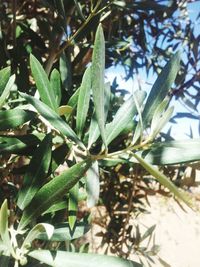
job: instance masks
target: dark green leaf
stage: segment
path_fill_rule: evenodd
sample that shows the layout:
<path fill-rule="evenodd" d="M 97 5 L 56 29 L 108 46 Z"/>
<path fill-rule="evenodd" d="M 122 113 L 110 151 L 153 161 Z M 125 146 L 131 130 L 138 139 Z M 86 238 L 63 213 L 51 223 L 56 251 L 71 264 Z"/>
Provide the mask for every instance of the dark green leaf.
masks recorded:
<path fill-rule="evenodd" d="M 107 147 L 105 133 L 105 125 L 104 98 L 104 81 L 105 59 L 105 44 L 103 30 L 101 24 L 98 27 L 96 34 L 95 39 L 93 54 L 92 58 L 91 75 L 92 88 L 95 111 L 97 121 L 102 139 L 106 149 Z"/>
<path fill-rule="evenodd" d="M 77 217 L 78 205 L 78 201 L 79 187 L 79 183 L 77 183 L 69 190 L 69 194 L 68 209 L 68 216 L 69 226 L 71 230 L 71 232 L 74 228 L 76 221 Z"/>
<path fill-rule="evenodd" d="M 0 136 L 0 154 L 7 153 L 14 153 L 12 154 L 25 153 L 27 149 L 28 151 L 30 148 L 31 152 L 32 152 L 35 147 L 40 143 L 40 140 L 34 135 L 26 135 L 22 136 Z"/>
<path fill-rule="evenodd" d="M 35 250 L 27 254 L 30 256 L 51 266 L 61 267 L 65 266 L 70 267 L 93 267 L 97 266 L 106 267 L 142 267 L 142 265 L 138 263 L 120 258 L 112 256 L 108 256 L 100 255 L 96 254 L 76 253 L 61 251 L 57 251 L 51 252 L 47 250 Z"/>
<path fill-rule="evenodd" d="M 35 113 L 29 111 L 25 111 L 20 109 L 16 109 L 12 110 L 0 111 L 0 128 L 2 131 L 5 130 L 15 128 L 19 126 L 21 126 L 28 121 L 29 121 L 35 117 Z"/>
<path fill-rule="evenodd" d="M 11 68 L 9 67 L 7 67 L 1 70 L 0 71 L 0 97 L 3 91 L 4 91 L 5 87 L 8 82 L 11 72 Z"/>
<path fill-rule="evenodd" d="M 77 109 L 76 124 L 77 133 L 79 137 L 80 138 L 81 138 L 83 130 L 84 129 L 88 111 L 89 107 L 90 96 L 91 86 L 91 75 L 90 68 L 87 68 L 83 76 L 83 77 L 79 93 Z"/>
<path fill-rule="evenodd" d="M 23 97 L 31 104 L 35 107 L 35 108 L 40 114 L 42 116 L 56 129 L 59 131 L 64 135 L 68 137 L 81 146 L 83 146 L 83 145 L 74 132 L 67 123 L 62 120 L 59 115 L 48 107 L 48 106 L 37 99 L 33 97 L 23 93 L 20 93 L 22 97 Z"/>
<path fill-rule="evenodd" d="M 50 168 L 50 173 L 53 173 L 57 168 L 60 164 L 64 163 L 65 159 L 66 156 L 69 151 L 69 147 L 65 144 L 64 144 L 60 146 L 55 149 L 52 153 L 52 160 Z"/>
<path fill-rule="evenodd" d="M 19 192 L 18 197 L 17 206 L 23 211 L 26 207 L 31 201 L 37 192 L 44 182 L 44 180 L 47 176 L 51 160 L 52 137 L 49 133 L 40 144 L 36 151 L 35 152 L 31 160 L 26 173 L 25 174 L 22 187 Z"/>
<path fill-rule="evenodd" d="M 65 90 L 69 90 L 71 87 L 72 83 L 71 68 L 70 63 L 64 52 L 63 52 L 60 58 L 60 63 L 59 61 L 60 66 L 59 71 L 60 69 L 61 80 L 63 85 L 65 89 Z"/>
<path fill-rule="evenodd" d="M 38 191 L 30 204 L 24 211 L 22 217 L 20 221 L 19 228 L 22 229 L 25 227 L 33 220 L 43 213 L 52 206 L 52 205 L 63 197 L 81 178 L 85 173 L 92 163 L 90 159 L 88 159 L 74 165 L 70 168 L 46 184 Z"/>
<path fill-rule="evenodd" d="M 56 105 L 58 109 L 59 106 L 61 101 L 61 81 L 60 74 L 57 69 L 53 69 L 52 73 L 51 71 L 50 79 L 50 83 L 52 92 L 54 93 Z"/>
<path fill-rule="evenodd" d="M 51 108 L 52 110 L 57 111 L 57 106 L 55 97 L 55 93 L 53 92 L 47 75 L 45 71 L 39 61 L 31 54 L 30 57 L 30 63 L 31 69 L 33 76 L 34 79 L 42 101 L 43 102 Z"/>

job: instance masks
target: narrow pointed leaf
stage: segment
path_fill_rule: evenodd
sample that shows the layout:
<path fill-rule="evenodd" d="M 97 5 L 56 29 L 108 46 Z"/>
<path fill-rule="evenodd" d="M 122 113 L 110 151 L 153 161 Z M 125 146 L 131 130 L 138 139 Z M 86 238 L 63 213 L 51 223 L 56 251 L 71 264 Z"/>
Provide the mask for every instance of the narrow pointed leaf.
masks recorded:
<path fill-rule="evenodd" d="M 142 113 L 144 123 L 148 123 L 152 118 L 155 111 L 157 107 L 163 100 L 167 95 L 171 87 L 174 82 L 178 72 L 180 68 L 180 51 L 175 54 L 165 66 L 159 75 L 151 90 L 144 108 L 143 115 Z"/>
<path fill-rule="evenodd" d="M 146 161 L 152 164 L 159 165 L 169 165 L 178 164 L 195 161 L 199 161 L 200 159 L 200 139 L 193 139 L 191 140 L 172 141 L 164 142 L 159 142 L 152 145 L 151 148 L 138 153 L 138 156 L 140 153 L 145 160 Z"/>
<path fill-rule="evenodd" d="M 5 88 L 0 96 L 0 110 L 4 104 L 5 101 L 9 94 L 11 89 L 14 84 L 15 79 L 15 75 L 14 75 L 10 76 L 10 77 L 5 87 Z"/>
<path fill-rule="evenodd" d="M 33 97 L 23 93 L 20 93 L 22 97 L 26 99 L 30 104 L 32 104 L 39 113 L 42 116 L 56 129 L 62 133 L 64 135 L 68 137 L 81 146 L 83 146 L 81 142 L 75 133 L 66 122 L 65 123 L 61 117 L 55 112 L 48 107 L 48 106 L 37 99 Z"/>
<path fill-rule="evenodd" d="M 11 73 L 11 68 L 9 67 L 7 67 L 1 70 L 0 71 L 0 97 L 2 93 L 3 92 L 8 81 Z"/>
<path fill-rule="evenodd" d="M 31 152 L 32 152 L 40 142 L 40 140 L 34 135 L 23 135 L 21 136 L 0 136 L 0 154 L 9 153 L 17 154 L 20 153 L 26 153 L 30 148 Z"/>
<path fill-rule="evenodd" d="M 152 133 L 150 135 L 153 140 L 160 132 L 170 119 L 172 116 L 174 109 L 174 107 L 170 107 L 170 109 L 169 107 L 161 117 L 157 123 L 152 130 Z"/>
<path fill-rule="evenodd" d="M 19 229 L 22 229 L 27 226 L 30 222 L 36 218 L 48 209 L 55 203 L 63 197 L 81 178 L 85 173 L 90 166 L 91 165 L 91 161 L 92 160 L 88 159 L 76 164 L 43 186 L 36 194 L 34 198 L 30 204 L 24 211 L 21 220 L 20 219 Z"/>
<path fill-rule="evenodd" d="M 59 71 L 57 69 L 53 69 L 52 73 L 51 71 L 50 79 L 50 83 L 52 92 L 54 93 L 56 105 L 57 109 L 59 107 L 61 100 L 61 95 L 62 97 L 61 90 L 61 80 Z"/>
<path fill-rule="evenodd" d="M 30 111 L 26 111 L 19 109 L 14 109 L 12 110 L 0 111 L 0 130 L 5 130 L 15 128 L 19 126 L 21 126 L 25 123 L 29 121 L 35 117 L 35 113 L 34 113 Z"/>
<path fill-rule="evenodd" d="M 64 163 L 65 159 L 66 156 L 69 151 L 69 146 L 68 148 L 67 144 L 64 144 L 60 146 L 55 149 L 52 153 L 52 160 L 49 172 L 49 174 L 53 173 L 57 168 L 59 165 Z"/>
<path fill-rule="evenodd" d="M 77 106 L 80 90 L 80 86 L 73 94 L 70 98 L 67 104 L 68 105 L 72 107 L 73 109 Z"/>
<path fill-rule="evenodd" d="M 97 121 L 102 139 L 106 149 L 106 146 L 107 148 L 105 133 L 105 127 L 104 106 L 104 81 L 105 59 L 105 44 L 103 30 L 101 24 L 98 27 L 96 34 L 95 39 L 93 54 L 92 58 L 91 75 L 92 86 L 93 98 L 95 108 L 95 112 Z"/>
<path fill-rule="evenodd" d="M 153 130 L 158 123 L 158 122 L 160 118 L 164 112 L 169 102 L 169 99 L 164 99 L 158 106 L 155 111 L 152 118 L 151 125 L 151 131 L 153 131 Z"/>
<path fill-rule="evenodd" d="M 49 240 L 50 240 L 52 236 L 54 231 L 54 227 L 52 225 L 45 223 L 40 223 L 36 225 L 28 232 L 28 234 L 23 242 L 21 250 L 26 249 L 26 246 L 31 244 L 33 240 L 38 239 L 41 233 L 45 233 L 48 241 Z"/>
<path fill-rule="evenodd" d="M 164 186 L 169 189 L 170 192 L 176 197 L 184 202 L 189 206 L 191 206 L 192 202 L 189 196 L 189 195 L 186 194 L 186 192 L 182 191 L 175 186 L 167 177 L 156 168 L 152 165 L 148 163 L 142 158 L 136 154 L 133 154 L 133 155 L 142 166 L 154 177 Z"/>
<path fill-rule="evenodd" d="M 137 113 L 137 108 L 133 97 L 131 96 L 128 100 L 124 102 L 124 103 L 119 109 L 114 117 L 113 121 L 110 123 L 106 125 L 106 139 L 108 144 L 118 136 L 127 126 L 133 119 L 133 118 Z M 146 95 L 145 91 L 143 91 L 139 90 L 135 92 L 135 97 L 137 100 L 139 105 L 142 105 L 143 102 L 146 96 Z"/>
<path fill-rule="evenodd" d="M 41 100 L 53 110 L 56 111 L 57 109 L 55 94 L 52 90 L 48 77 L 45 71 L 39 61 L 31 54 L 30 57 L 30 64 L 32 73 L 38 90 L 40 95 Z"/>
<path fill-rule="evenodd" d="M 31 201 L 37 192 L 44 182 L 44 180 L 47 176 L 51 160 L 52 137 L 49 133 L 44 139 L 40 144 L 40 145 L 35 152 L 31 160 L 26 173 L 25 174 L 22 187 L 19 192 L 17 204 L 20 209 L 24 210 L 26 207 Z"/>
<path fill-rule="evenodd" d="M 68 216 L 69 226 L 71 230 L 72 232 L 73 230 L 77 219 L 78 203 L 78 199 L 79 187 L 79 183 L 77 183 L 69 190 L 69 194 L 68 211 Z"/>
<path fill-rule="evenodd" d="M 91 73 L 90 68 L 87 68 L 83 76 L 83 77 L 80 89 L 78 100 L 77 110 L 76 123 L 77 135 L 78 133 L 79 138 L 81 138 L 82 133 L 85 126 L 85 124 L 89 107 L 90 96 L 91 86 Z"/>
<path fill-rule="evenodd" d="M 152 88 L 148 97 L 142 114 L 143 124 L 144 129 L 145 129 L 152 118 L 158 105 L 162 102 L 167 95 L 171 87 L 174 82 L 178 72 L 180 68 L 180 51 L 175 54 L 172 57 L 169 61 L 165 66 L 159 75 Z M 139 137 L 140 135 L 140 126 L 138 123 L 135 134 L 133 143 L 135 143 Z"/>
<path fill-rule="evenodd" d="M 98 163 L 97 161 L 92 164 L 92 165 L 88 170 L 86 176 L 86 181 L 87 199 L 87 205 L 90 209 L 91 208 L 96 205 L 99 199 L 100 189 L 100 183 L 99 170 Z"/>
<path fill-rule="evenodd" d="M 72 84 L 72 80 L 71 69 L 70 63 L 64 52 L 61 55 L 60 59 L 59 64 L 60 67 L 59 67 L 61 78 L 62 83 L 64 88 L 65 88 L 66 91 L 70 89 Z"/>
<path fill-rule="evenodd" d="M 93 254 L 67 252 L 63 251 L 56 251 L 51 253 L 50 251 L 46 250 L 34 250 L 28 254 L 29 256 L 34 258 L 51 266 L 60 267 L 66 266 L 69 267 L 92 267 L 96 266 L 107 267 L 142 267 L 142 265 L 138 263 L 120 258 L 112 256 Z"/>
<path fill-rule="evenodd" d="M 2 240 L 4 245 L 6 245 L 7 249 L 11 252 L 12 250 L 11 243 L 9 235 L 8 226 L 8 207 L 7 200 L 6 198 L 1 206 L 0 211 L 0 236 Z"/>
<path fill-rule="evenodd" d="M 73 231 L 71 231 L 68 223 L 64 223 L 59 226 L 60 227 L 55 227 L 53 234 L 50 240 L 53 241 L 67 241 L 71 240 L 76 239 L 83 236 L 85 234 L 91 229 L 90 225 L 84 222 L 76 222 L 76 224 Z M 38 237 L 38 239 L 44 240 L 48 240 L 48 238 L 45 232 L 42 232 Z"/>
<path fill-rule="evenodd" d="M 90 148 L 93 143 L 95 143 L 98 138 L 100 134 L 100 133 L 97 121 L 94 113 L 91 119 L 91 121 L 89 131 L 88 149 Z M 110 83 L 106 83 L 105 85 L 104 98 L 104 107 L 105 121 L 106 121 L 108 113 L 110 107 L 110 103 L 111 93 Z"/>

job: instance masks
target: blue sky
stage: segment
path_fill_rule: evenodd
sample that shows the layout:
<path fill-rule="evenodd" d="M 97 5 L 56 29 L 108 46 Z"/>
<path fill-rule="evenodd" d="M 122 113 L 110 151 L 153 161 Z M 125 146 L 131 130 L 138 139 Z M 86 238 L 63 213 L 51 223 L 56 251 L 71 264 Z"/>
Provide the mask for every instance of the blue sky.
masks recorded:
<path fill-rule="evenodd" d="M 154 82 L 157 76 L 152 76 L 147 79 L 145 72 L 141 72 L 139 76 L 132 79 L 127 80 L 129 81 L 125 81 L 124 76 L 125 78 L 125 73 L 123 67 L 118 66 L 109 68 L 106 72 L 107 79 L 111 82 L 117 77 L 117 82 L 120 88 L 122 88 L 132 92 L 138 89 L 140 84 L 142 89 L 148 92 L 151 88 L 151 86 Z M 196 120 L 184 118 L 178 119 L 176 124 L 172 123 L 168 123 L 164 129 L 165 132 L 172 126 L 171 132 L 171 136 L 176 139 L 188 139 L 191 132 L 192 131 L 193 138 L 199 138 L 200 136 L 199 130 L 200 122 L 200 106 L 195 114 L 199 116 L 199 120 Z M 188 14 L 190 19 L 196 24 L 196 18 L 200 10 L 200 1 L 194 3 L 188 4 Z M 171 103 L 175 108 L 173 116 L 178 112 L 193 112 L 190 110 L 184 106 L 182 100 L 174 101 L 174 99 Z M 195 30 L 195 35 L 200 35 L 200 26 L 196 25 Z"/>

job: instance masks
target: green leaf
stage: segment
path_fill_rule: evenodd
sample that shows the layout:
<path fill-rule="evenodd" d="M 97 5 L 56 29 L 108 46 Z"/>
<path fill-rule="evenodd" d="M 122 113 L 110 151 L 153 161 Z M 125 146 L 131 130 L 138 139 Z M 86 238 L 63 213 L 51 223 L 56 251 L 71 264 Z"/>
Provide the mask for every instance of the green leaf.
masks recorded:
<path fill-rule="evenodd" d="M 79 87 L 73 94 L 70 98 L 67 104 L 68 105 L 72 107 L 74 109 L 76 106 L 77 105 L 79 96 L 80 90 L 81 87 Z"/>
<path fill-rule="evenodd" d="M 182 191 L 175 186 L 167 177 L 156 168 L 150 164 L 146 162 L 146 161 L 136 154 L 132 154 L 143 167 L 144 168 L 164 186 L 169 189 L 170 192 L 174 194 L 176 197 L 184 202 L 189 206 L 191 206 L 192 203 L 190 198 L 189 195 L 186 194 L 186 192 Z"/>
<path fill-rule="evenodd" d="M 25 123 L 31 120 L 35 117 L 35 113 L 34 113 L 30 111 L 26 111 L 19 109 L 14 109 L 12 110 L 0 111 L 0 127 L 1 131 L 3 131 L 9 129 L 15 128 L 19 126 L 21 126 Z"/>
<path fill-rule="evenodd" d="M 66 156 L 69 151 L 69 147 L 65 144 L 64 144 L 60 146 L 55 149 L 52 153 L 52 160 L 50 168 L 50 174 L 54 172 L 60 164 L 64 163 L 65 159 Z"/>
<path fill-rule="evenodd" d="M 35 152 L 31 160 L 26 173 L 25 174 L 22 187 L 19 192 L 18 197 L 17 206 L 22 210 L 24 210 L 32 200 L 35 195 L 44 182 L 44 180 L 47 176 L 51 160 L 52 137 L 49 133 L 40 144 L 36 151 Z"/>
<path fill-rule="evenodd" d="M 91 208 L 96 205 L 99 199 L 100 189 L 100 183 L 99 170 L 98 163 L 96 160 L 88 170 L 86 174 L 86 181 L 87 199 L 87 205 L 90 209 Z"/>
<path fill-rule="evenodd" d="M 48 107 L 48 106 L 37 99 L 33 97 L 23 93 L 20 93 L 20 95 L 24 98 L 31 104 L 32 104 L 39 113 L 42 116 L 56 129 L 62 133 L 64 135 L 68 137 L 76 143 L 83 147 L 83 145 L 82 143 L 74 132 L 67 123 L 65 123 L 59 115 Z"/>
<path fill-rule="evenodd" d="M 155 110 L 155 111 L 152 118 L 151 125 L 151 132 L 153 132 L 153 129 L 156 128 L 157 125 L 160 118 L 166 109 L 167 106 L 169 102 L 169 97 L 168 99 L 164 99 L 157 107 Z"/>
<path fill-rule="evenodd" d="M 70 63 L 64 52 L 63 52 L 60 57 L 59 66 L 61 67 L 59 67 L 61 78 L 62 83 L 64 88 L 65 88 L 66 92 L 68 90 L 70 90 L 72 84 L 72 80 L 71 69 Z"/>
<path fill-rule="evenodd" d="M 108 147 L 107 146 L 105 134 L 105 125 L 104 104 L 104 81 L 105 59 L 105 44 L 103 30 L 101 24 L 98 27 L 96 34 L 95 39 L 93 54 L 92 58 L 91 75 L 92 88 L 95 111 L 97 121 L 102 139 L 106 149 Z"/>
<path fill-rule="evenodd" d="M 106 267 L 142 267 L 142 265 L 138 263 L 120 258 L 112 256 L 99 255 L 97 254 L 76 253 L 61 251 L 57 251 L 51 252 L 47 250 L 35 250 L 31 252 L 28 255 L 51 266 L 60 267 L 66 266 L 69 267 L 93 267 L 97 266 Z"/>
<path fill-rule="evenodd" d="M 83 130 L 84 129 L 88 111 L 89 107 L 90 96 L 91 84 L 91 73 L 90 68 L 91 67 L 87 68 L 83 76 L 83 77 L 79 93 L 77 109 L 76 124 L 77 133 L 79 137 L 80 138 L 81 138 Z"/>
<path fill-rule="evenodd" d="M 25 153 L 30 150 L 32 152 L 40 141 L 35 135 L 25 135 L 23 136 L 0 136 L 0 154 L 11 153 L 16 154 L 21 153 Z"/>
<path fill-rule="evenodd" d="M 79 186 L 79 183 L 77 183 L 69 190 L 69 194 L 68 211 L 68 216 L 69 226 L 72 232 L 73 230 L 77 219 L 78 203 Z"/>
<path fill-rule="evenodd" d="M 62 95 L 61 90 L 61 80 L 59 71 L 57 69 L 53 69 L 52 73 L 51 71 L 50 80 L 50 84 L 52 92 L 54 92 L 55 100 L 57 109 L 59 107 L 61 100 Z"/>
<path fill-rule="evenodd" d="M 162 114 L 160 118 L 157 122 L 157 126 L 156 124 L 155 126 L 152 130 L 150 134 L 150 138 L 153 140 L 157 135 L 158 134 L 159 134 L 164 126 L 165 126 L 172 116 L 174 109 L 174 107 L 171 107 L 167 109 L 164 113 L 165 114 Z"/>
<path fill-rule="evenodd" d="M 9 67 L 7 67 L 1 70 L 0 71 L 0 97 L 3 91 L 4 91 L 5 87 L 8 82 L 11 72 L 11 68 Z"/>
<path fill-rule="evenodd" d="M 145 130 L 148 125 L 148 124 L 151 120 L 157 108 L 167 95 L 175 79 L 180 68 L 180 51 L 175 54 L 165 66 L 159 75 L 152 88 L 146 102 L 144 109 L 142 113 L 143 125 L 143 126 Z M 139 138 L 140 134 L 140 126 L 139 123 L 136 129 L 133 144 Z"/>
<path fill-rule="evenodd" d="M 145 160 L 146 161 L 152 164 L 159 165 L 169 165 L 178 164 L 195 161 L 199 161 L 200 159 L 200 139 L 194 139 L 190 140 L 172 141 L 164 142 L 160 142 L 153 144 L 150 148 L 143 151 L 138 152 L 137 154 L 142 156 Z"/>
<path fill-rule="evenodd" d="M 25 239 L 22 245 L 21 250 L 26 250 L 26 247 L 31 245 L 32 241 L 36 239 L 40 236 L 41 233 L 45 233 L 47 240 L 50 240 L 52 236 L 54 231 L 54 227 L 50 224 L 44 223 L 40 223 L 36 225 L 28 232 L 28 234 Z"/>
<path fill-rule="evenodd" d="M 72 167 L 65 171 L 63 173 L 56 177 L 46 184 L 38 191 L 30 204 L 24 211 L 18 227 L 22 229 L 28 225 L 31 221 L 35 219 L 44 212 L 48 209 L 56 202 L 61 199 L 81 178 L 85 173 L 92 163 L 90 159 L 88 159 L 83 161 L 72 166 Z"/>
<path fill-rule="evenodd" d="M 59 201 L 54 204 L 47 210 L 43 213 L 43 215 L 46 214 L 51 213 L 55 213 L 57 211 L 65 209 L 67 210 L 67 205 L 68 207 L 67 203 L 68 205 L 67 201 L 66 201 L 62 200 L 64 201 Z"/>
<path fill-rule="evenodd" d="M 14 84 L 15 79 L 15 75 L 14 75 L 10 76 L 10 77 L 5 87 L 5 88 L 0 96 L 0 109 L 1 109 L 5 101 L 9 94 L 11 89 Z"/>
<path fill-rule="evenodd" d="M 31 54 L 30 57 L 30 63 L 31 69 L 33 76 L 34 79 L 42 101 L 43 102 L 51 108 L 52 110 L 57 111 L 57 106 L 55 97 L 55 93 L 53 92 L 47 75 L 45 71 L 39 61 Z"/>
<path fill-rule="evenodd" d="M 8 228 L 8 207 L 7 200 L 6 198 L 1 206 L 0 213 L 0 236 L 2 240 L 4 245 L 6 245 L 7 249 L 11 252 L 12 252 L 11 242 L 10 240 Z"/>
<path fill-rule="evenodd" d="M 88 149 L 90 148 L 93 143 L 95 143 L 98 138 L 100 134 L 100 133 L 97 121 L 94 113 L 91 119 L 91 121 L 89 129 Z M 106 83 L 105 85 L 104 98 L 104 105 L 105 121 L 106 121 L 108 113 L 110 107 L 110 103 L 111 93 L 110 83 Z"/>
<path fill-rule="evenodd" d="M 68 223 L 64 223 L 59 226 L 56 226 L 54 230 L 53 234 L 51 238 L 51 241 L 67 241 L 71 240 L 76 239 L 83 236 L 85 234 L 90 230 L 90 225 L 85 222 L 81 221 L 82 222 L 76 222 L 75 226 L 73 231 L 71 231 Z M 48 240 L 48 238 L 45 232 L 42 232 L 38 237 L 38 239 L 44 240 Z"/>
<path fill-rule="evenodd" d="M 137 108 L 133 97 L 131 96 L 128 100 L 124 102 L 124 103 L 119 109 L 114 117 L 113 121 L 110 123 L 106 125 L 106 136 L 107 144 L 110 144 L 112 140 L 114 140 L 127 126 L 133 119 L 133 118 L 137 113 Z M 146 96 L 146 92 L 144 91 L 138 90 L 134 93 L 134 97 L 136 98 L 139 105 L 143 105 L 142 104 Z"/>

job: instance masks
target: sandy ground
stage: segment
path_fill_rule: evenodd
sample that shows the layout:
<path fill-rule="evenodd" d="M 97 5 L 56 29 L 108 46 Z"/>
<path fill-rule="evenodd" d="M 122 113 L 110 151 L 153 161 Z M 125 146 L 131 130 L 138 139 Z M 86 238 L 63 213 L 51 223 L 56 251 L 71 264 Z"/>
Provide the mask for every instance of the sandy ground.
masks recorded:
<path fill-rule="evenodd" d="M 195 212 L 188 208 L 186 208 L 186 212 L 182 210 L 178 204 L 172 199 L 165 198 L 160 196 L 153 196 L 149 198 L 152 207 L 148 207 L 150 214 L 143 214 L 138 217 L 137 222 L 140 226 L 141 231 L 152 225 L 156 224 L 155 235 L 155 244 L 159 245 L 160 249 L 156 257 L 153 257 L 156 263 L 151 266 L 162 267 L 200 267 L 200 212 Z M 101 244 L 101 239 L 94 237 L 95 233 L 100 230 L 97 226 L 92 231 L 91 250 L 95 252 L 101 253 L 102 251 L 96 248 Z M 158 257 L 162 258 L 168 264 L 163 265 L 158 261 Z M 131 258 L 138 261 L 138 258 L 131 254 Z M 144 267 L 149 266 L 146 262 Z"/>
<path fill-rule="evenodd" d="M 155 232 L 156 244 L 160 245 L 160 250 L 158 255 L 167 262 L 170 266 L 175 267 L 200 267 L 200 212 L 195 212 L 187 208 L 187 212 L 183 211 L 177 203 L 172 199 L 165 199 L 161 197 L 153 197 L 150 199 L 151 207 L 149 210 L 150 214 L 140 216 L 138 220 L 139 224 L 150 225 L 156 224 L 156 228 Z M 157 263 L 156 266 L 162 266 Z"/>

